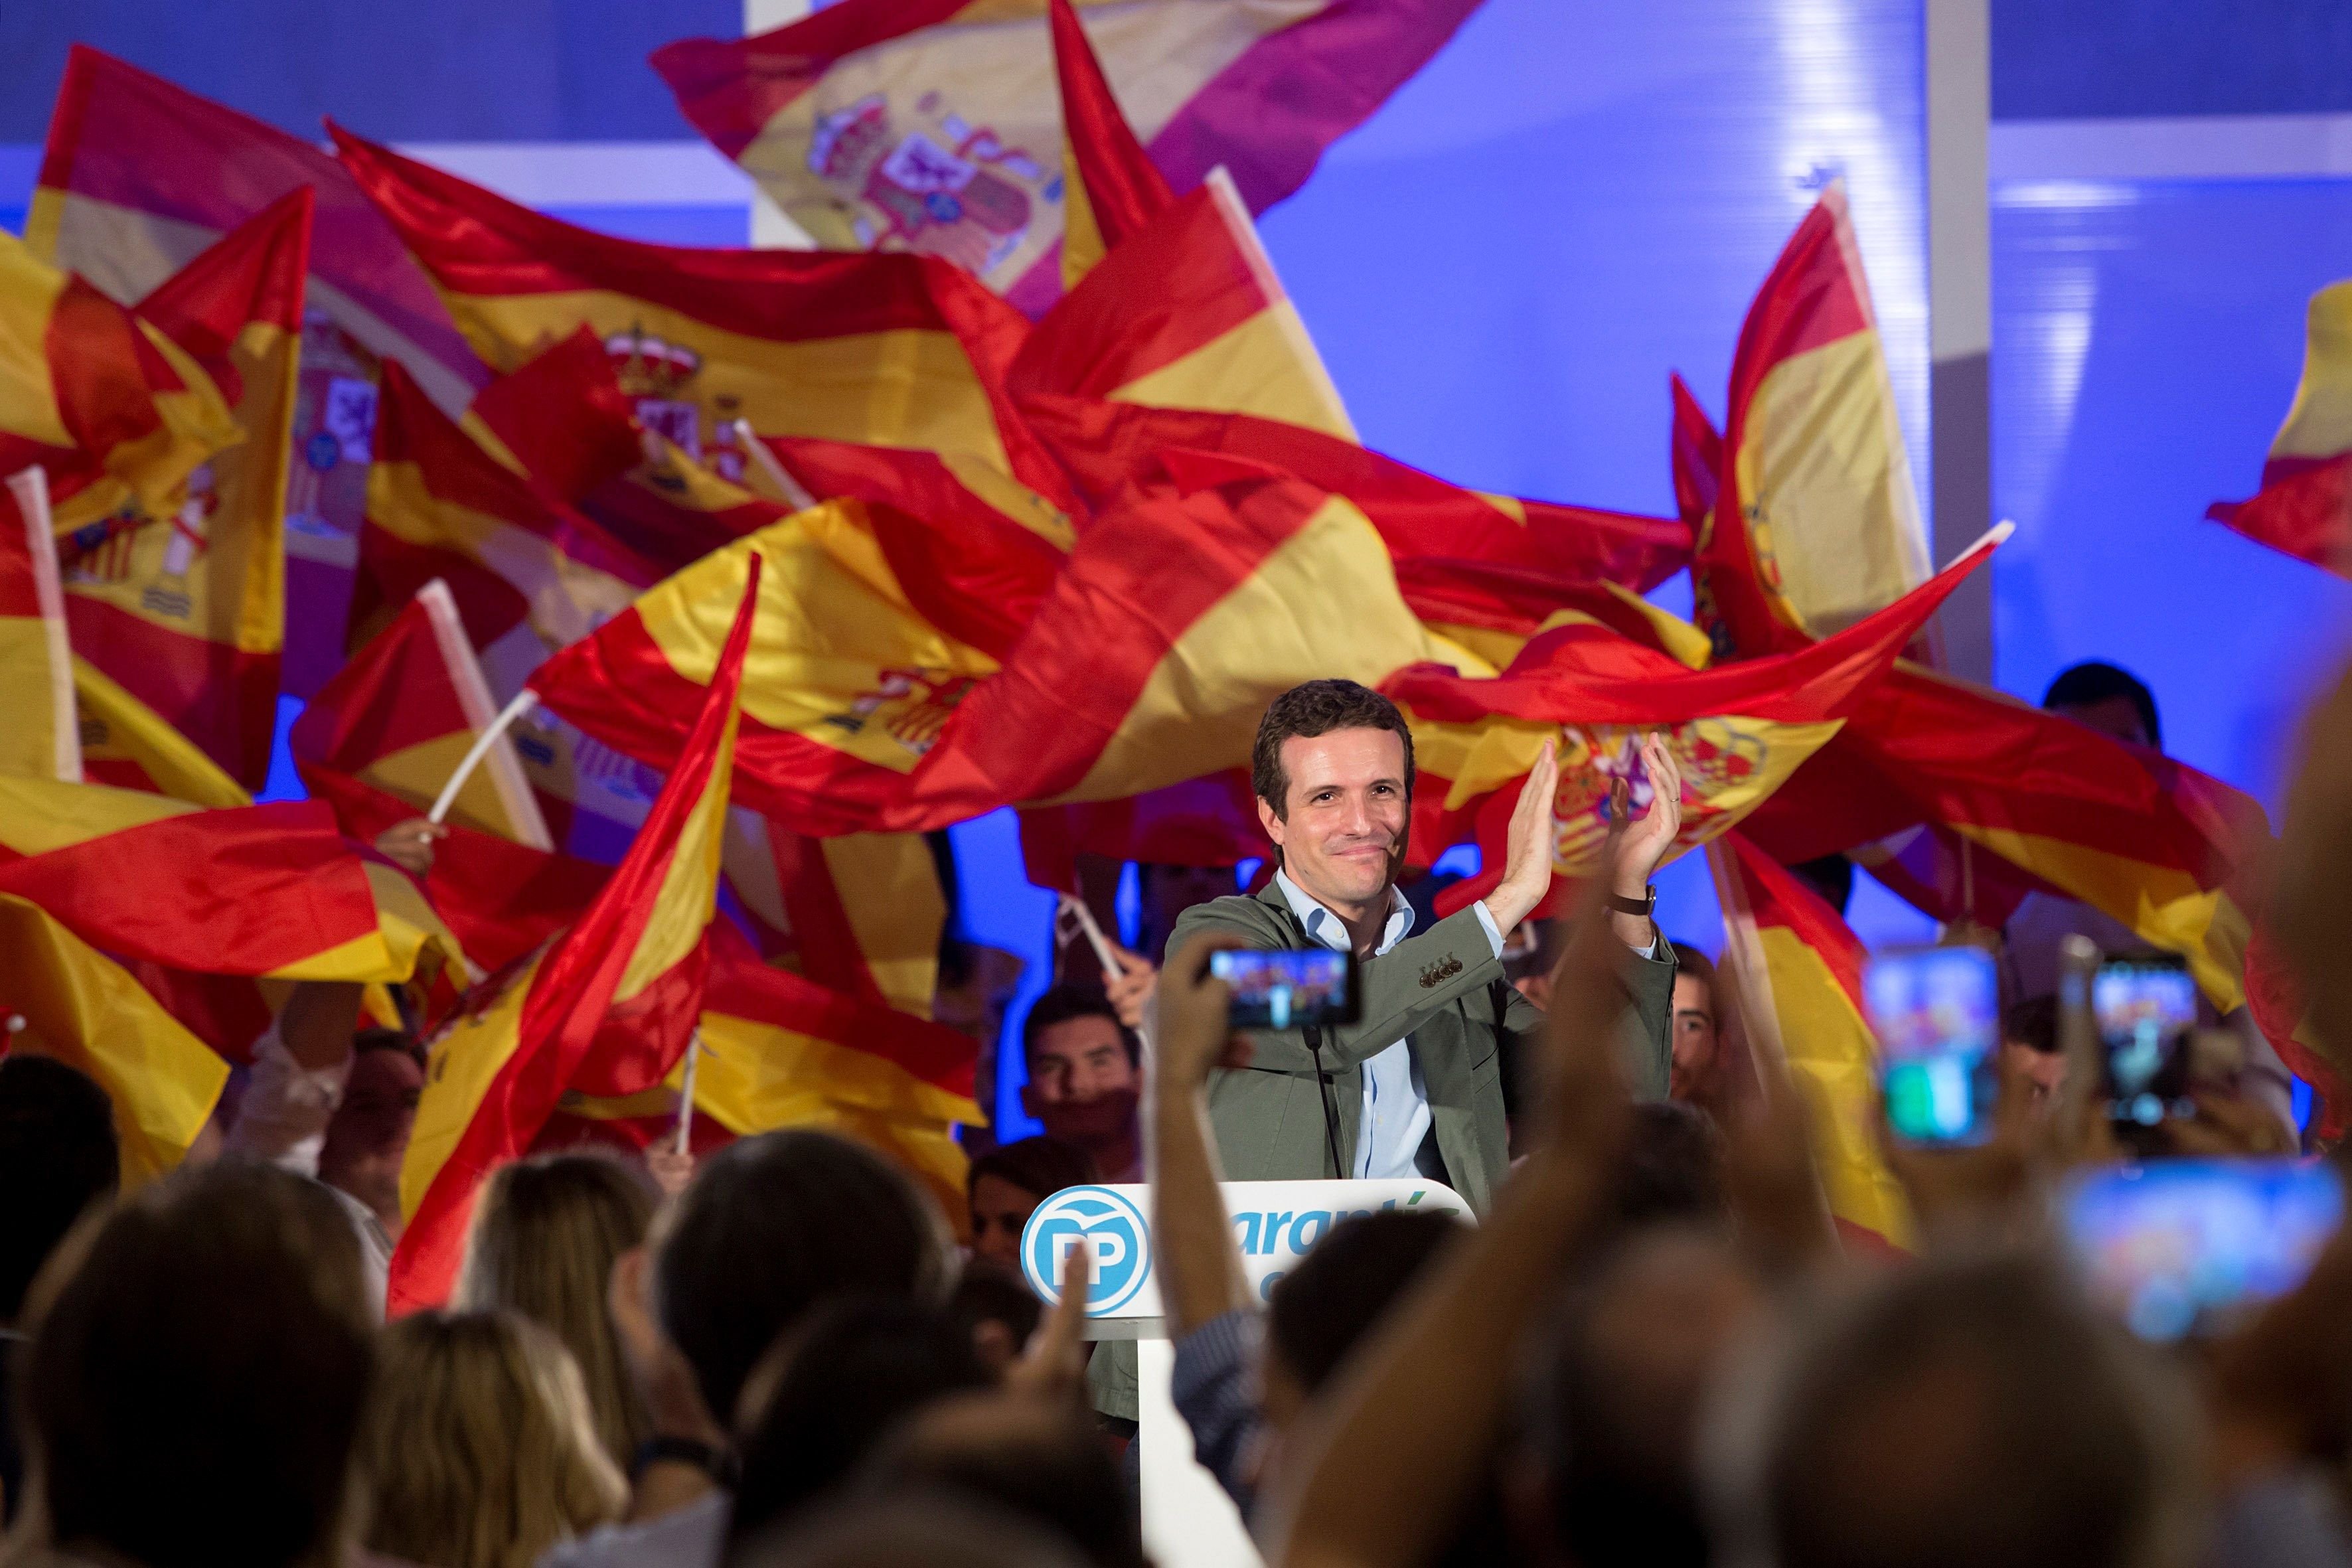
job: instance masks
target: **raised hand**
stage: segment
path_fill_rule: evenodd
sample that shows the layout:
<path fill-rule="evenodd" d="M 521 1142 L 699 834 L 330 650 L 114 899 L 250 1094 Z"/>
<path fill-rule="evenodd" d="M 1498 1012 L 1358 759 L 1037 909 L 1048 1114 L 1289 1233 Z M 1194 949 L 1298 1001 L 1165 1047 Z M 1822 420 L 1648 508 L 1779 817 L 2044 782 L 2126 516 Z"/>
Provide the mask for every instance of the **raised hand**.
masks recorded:
<path fill-rule="evenodd" d="M 1505 876 L 1485 900 L 1489 914 L 1505 937 L 1534 910 L 1549 889 L 1554 858 L 1553 809 L 1559 783 L 1556 742 L 1547 739 L 1526 780 L 1508 826 Z"/>
<path fill-rule="evenodd" d="M 1622 898 L 1640 899 L 1658 867 L 1675 845 L 1682 825 L 1681 776 L 1673 752 L 1663 733 L 1651 733 L 1640 742 L 1640 757 L 1654 794 L 1647 813 L 1628 824 L 1611 890 Z"/>

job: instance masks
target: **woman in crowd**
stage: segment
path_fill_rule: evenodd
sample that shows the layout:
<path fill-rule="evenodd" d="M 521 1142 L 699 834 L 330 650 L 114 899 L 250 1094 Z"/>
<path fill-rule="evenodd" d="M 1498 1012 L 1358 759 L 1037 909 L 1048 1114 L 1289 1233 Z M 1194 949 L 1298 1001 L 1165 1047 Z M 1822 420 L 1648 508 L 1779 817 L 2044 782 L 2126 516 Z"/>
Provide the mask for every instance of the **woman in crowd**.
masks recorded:
<path fill-rule="evenodd" d="M 553 1332 L 511 1311 L 414 1314 L 388 1327 L 379 1343 L 378 1373 L 362 1435 L 360 1463 L 370 1489 L 364 1545 L 377 1555 L 428 1568 L 528 1568 L 551 1546 L 618 1517 L 628 1497 L 622 1473 L 603 1450 L 577 1366 Z"/>
<path fill-rule="evenodd" d="M 604 1451 L 625 1473 L 653 1434 L 650 1416 L 624 1362 L 608 1306 L 609 1283 L 615 1259 L 643 1242 L 656 1205 L 648 1180 L 618 1159 L 596 1153 L 562 1153 L 509 1163 L 488 1179 L 478 1201 L 454 1301 L 460 1310 L 510 1310 L 552 1331 L 579 1366 Z"/>

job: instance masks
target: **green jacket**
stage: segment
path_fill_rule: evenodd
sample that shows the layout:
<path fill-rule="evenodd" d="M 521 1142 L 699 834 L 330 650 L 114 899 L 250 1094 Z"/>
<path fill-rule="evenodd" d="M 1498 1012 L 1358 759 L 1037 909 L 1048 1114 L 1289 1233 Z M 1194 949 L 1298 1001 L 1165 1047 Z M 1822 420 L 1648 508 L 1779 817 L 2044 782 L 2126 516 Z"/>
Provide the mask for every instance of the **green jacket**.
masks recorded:
<path fill-rule="evenodd" d="M 1409 1035 L 1428 1096 L 1435 1137 L 1450 1184 L 1483 1216 L 1509 1166 L 1505 1094 L 1517 1058 L 1533 1059 L 1544 1015 L 1509 985 L 1475 909 L 1465 909 L 1361 964 L 1362 1009 L 1360 1022 L 1324 1030 L 1321 1052 L 1340 1159 L 1352 1170 L 1362 1104 L 1362 1063 Z M 1315 1062 L 1299 1030 L 1255 1033 L 1253 1065 L 1212 1075 L 1209 1107 L 1226 1178 L 1236 1181 L 1326 1178 L 1333 1175 Z M 1639 1098 L 1662 1098 L 1666 1091 L 1675 963 L 1670 948 L 1662 943 L 1655 960 L 1628 951 L 1622 971 L 1630 1003 L 1619 1024 L 1630 1089 Z M 1203 931 L 1235 934 L 1255 949 L 1304 950 L 1314 946 L 1275 882 L 1255 896 L 1220 898 L 1183 911 L 1170 935 L 1170 952 Z"/>

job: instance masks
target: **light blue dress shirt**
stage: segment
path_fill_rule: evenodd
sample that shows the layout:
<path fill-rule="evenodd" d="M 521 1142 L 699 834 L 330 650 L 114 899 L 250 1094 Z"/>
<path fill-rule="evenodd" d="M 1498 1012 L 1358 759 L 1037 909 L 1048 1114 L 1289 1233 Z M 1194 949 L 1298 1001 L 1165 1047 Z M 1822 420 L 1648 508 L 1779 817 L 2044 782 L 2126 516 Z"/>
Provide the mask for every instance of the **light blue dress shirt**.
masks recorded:
<path fill-rule="evenodd" d="M 1409 1179 L 1418 1174 L 1416 1156 L 1432 1126 L 1432 1117 L 1423 1079 L 1408 1035 L 1363 1063 L 1362 1115 L 1351 1174 L 1360 1179 Z M 1349 952 L 1353 945 L 1345 922 L 1298 888 L 1282 870 L 1276 871 L 1276 883 L 1311 941 L 1335 951 Z M 1409 934 L 1416 918 L 1404 896 L 1391 886 L 1390 912 L 1374 956 L 1387 953 Z M 1483 900 L 1473 907 L 1496 956 L 1502 952 L 1503 936 Z"/>

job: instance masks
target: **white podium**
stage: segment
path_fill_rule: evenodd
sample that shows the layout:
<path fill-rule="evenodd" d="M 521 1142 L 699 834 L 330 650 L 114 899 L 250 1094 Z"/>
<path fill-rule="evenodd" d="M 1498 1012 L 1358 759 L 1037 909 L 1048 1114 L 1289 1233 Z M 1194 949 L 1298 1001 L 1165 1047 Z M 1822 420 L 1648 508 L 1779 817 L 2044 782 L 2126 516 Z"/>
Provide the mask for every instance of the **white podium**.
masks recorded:
<path fill-rule="evenodd" d="M 1191 1433 L 1170 1398 L 1174 1353 L 1164 1325 L 1149 1220 L 1149 1188 L 1141 1184 L 1074 1186 L 1050 1195 L 1030 1216 L 1021 1242 L 1022 1270 L 1030 1288 L 1050 1306 L 1059 1301 L 1058 1285 L 1068 1253 L 1084 1244 L 1094 1266 L 1087 1310 L 1088 1339 L 1137 1341 L 1139 1467 L 1144 1545 L 1158 1568 L 1261 1568 L 1259 1557 L 1234 1506 L 1213 1477 L 1194 1460 Z M 1385 1209 L 1427 1210 L 1471 1222 L 1468 1205 L 1452 1189 L 1432 1181 L 1326 1181 L 1224 1183 L 1222 1188 L 1249 1285 L 1263 1304 L 1277 1280 L 1341 1220 Z"/>

